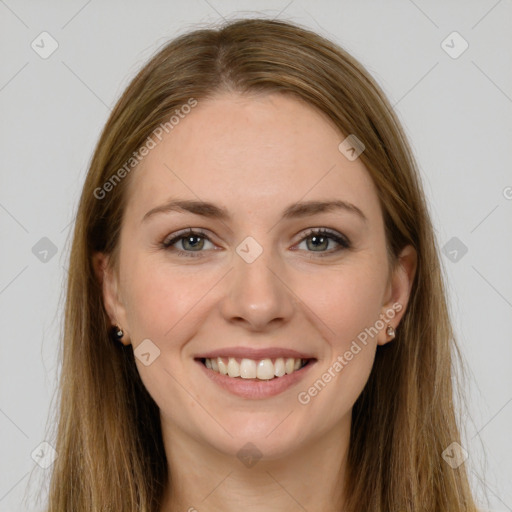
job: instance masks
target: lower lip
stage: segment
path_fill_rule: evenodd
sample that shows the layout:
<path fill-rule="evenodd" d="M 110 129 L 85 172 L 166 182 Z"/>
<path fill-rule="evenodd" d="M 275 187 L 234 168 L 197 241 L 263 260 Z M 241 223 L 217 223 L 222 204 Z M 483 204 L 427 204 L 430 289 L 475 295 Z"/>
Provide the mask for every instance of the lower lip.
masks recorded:
<path fill-rule="evenodd" d="M 285 374 L 284 376 L 265 381 L 265 380 L 234 378 L 219 373 L 207 368 L 202 362 L 197 360 L 196 362 L 210 379 L 215 383 L 233 394 L 246 399 L 263 399 L 277 395 L 285 391 L 302 380 L 307 374 L 316 361 L 312 360 L 304 367 L 290 374 Z"/>

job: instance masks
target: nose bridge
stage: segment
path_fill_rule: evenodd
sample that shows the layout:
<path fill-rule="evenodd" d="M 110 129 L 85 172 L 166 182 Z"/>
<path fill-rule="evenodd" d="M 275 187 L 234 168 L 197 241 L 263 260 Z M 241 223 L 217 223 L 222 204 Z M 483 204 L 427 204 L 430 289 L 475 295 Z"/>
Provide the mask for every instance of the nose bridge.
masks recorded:
<path fill-rule="evenodd" d="M 293 311 L 293 305 L 292 294 L 282 281 L 285 277 L 283 267 L 272 247 L 264 247 L 251 237 L 247 237 L 236 249 L 233 261 L 233 270 L 230 274 L 229 289 L 224 300 L 222 310 L 223 314 L 228 321 L 237 320 L 244 320 L 254 328 L 262 329 L 271 322 L 277 319 L 284 321 L 288 319 Z"/>

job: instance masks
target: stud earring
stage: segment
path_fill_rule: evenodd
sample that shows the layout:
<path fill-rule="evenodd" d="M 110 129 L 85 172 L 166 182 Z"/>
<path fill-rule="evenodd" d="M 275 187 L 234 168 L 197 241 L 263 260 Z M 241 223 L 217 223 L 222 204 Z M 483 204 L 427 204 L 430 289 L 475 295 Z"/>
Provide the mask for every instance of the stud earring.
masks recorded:
<path fill-rule="evenodd" d="M 395 330 L 392 326 L 388 326 L 386 330 L 386 334 L 391 337 L 391 339 L 395 338 Z"/>
<path fill-rule="evenodd" d="M 122 329 L 118 326 L 117 325 L 112 327 L 112 331 L 114 338 L 118 341 L 120 341 L 124 335 L 124 333 Z"/>

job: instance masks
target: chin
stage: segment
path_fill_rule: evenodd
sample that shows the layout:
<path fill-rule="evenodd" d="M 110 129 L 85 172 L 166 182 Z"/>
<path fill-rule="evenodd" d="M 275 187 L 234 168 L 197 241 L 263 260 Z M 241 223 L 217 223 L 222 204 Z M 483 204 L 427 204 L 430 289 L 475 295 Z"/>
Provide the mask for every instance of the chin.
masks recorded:
<path fill-rule="evenodd" d="M 222 429 L 216 429 L 214 437 L 211 430 L 202 434 L 205 443 L 228 456 L 243 457 L 246 451 L 258 458 L 262 457 L 265 461 L 288 456 L 295 451 L 299 452 L 305 433 L 303 428 L 299 433 L 283 421 L 286 415 L 265 413 L 259 414 L 247 412 L 246 419 L 241 418 L 234 421 L 221 423 L 229 434 Z"/>

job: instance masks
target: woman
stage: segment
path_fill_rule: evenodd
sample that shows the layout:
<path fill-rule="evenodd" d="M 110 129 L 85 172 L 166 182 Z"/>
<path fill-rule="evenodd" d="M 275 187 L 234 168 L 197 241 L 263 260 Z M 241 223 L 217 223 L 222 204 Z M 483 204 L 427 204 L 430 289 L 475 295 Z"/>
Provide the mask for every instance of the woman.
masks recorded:
<path fill-rule="evenodd" d="M 67 296 L 58 429 L 48 511 L 300 510 L 317 511 L 476 511 L 467 477 L 452 395 L 452 359 L 457 349 L 449 319 L 435 240 L 416 166 L 401 128 L 383 93 L 359 63 L 332 42 L 291 23 L 256 19 L 230 22 L 218 30 L 197 30 L 168 43 L 136 76 L 115 107 L 96 148 L 79 205 L 71 255 Z"/>

